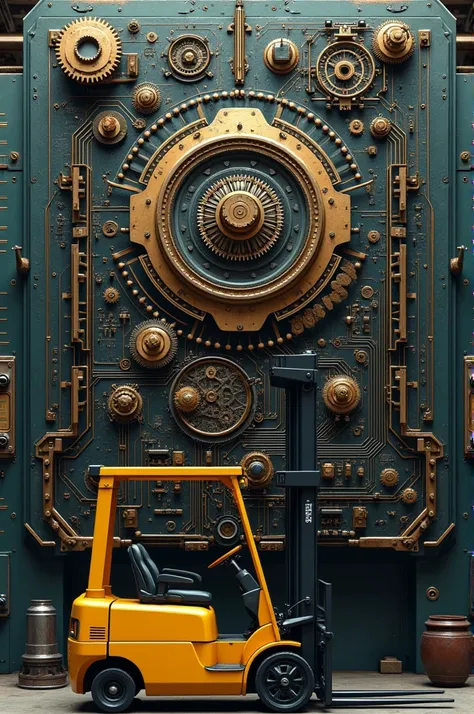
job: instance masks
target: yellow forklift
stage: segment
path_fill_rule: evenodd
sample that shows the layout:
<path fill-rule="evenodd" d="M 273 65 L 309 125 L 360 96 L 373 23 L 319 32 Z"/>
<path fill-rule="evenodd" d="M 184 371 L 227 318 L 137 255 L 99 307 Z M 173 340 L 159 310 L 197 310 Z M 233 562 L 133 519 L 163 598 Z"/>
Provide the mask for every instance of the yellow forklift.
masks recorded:
<path fill-rule="evenodd" d="M 316 468 L 316 356 L 312 353 L 276 357 L 271 374 L 272 384 L 286 388 L 287 408 L 287 463 L 293 470 L 276 473 L 276 484 L 286 489 L 286 601 L 292 603 L 283 614 L 272 603 L 242 494 L 246 484 L 241 467 L 118 467 L 90 466 L 90 475 L 98 479 L 98 494 L 88 587 L 73 603 L 68 641 L 69 678 L 74 693 L 90 692 L 99 711 L 120 713 L 130 708 L 134 698 L 143 688 L 148 696 L 244 695 L 256 691 L 265 707 L 275 712 L 295 712 L 304 709 L 314 692 L 325 706 L 373 706 L 377 704 L 403 704 L 409 701 L 393 697 L 426 692 L 332 692 L 330 584 L 317 579 L 317 543 L 316 506 L 318 475 Z M 253 625 L 242 635 L 218 634 L 211 593 L 201 589 L 202 578 L 198 573 L 158 567 L 141 542 L 127 548 L 138 594 L 133 600 L 114 596 L 110 583 L 118 488 L 122 481 L 170 481 L 219 482 L 231 491 L 253 567 L 253 574 L 238 564 L 241 544 L 224 553 L 207 567 L 212 568 L 228 565 L 228 572 L 234 575 Z M 416 699 L 419 704 L 443 701 L 435 699 Z"/>
<path fill-rule="evenodd" d="M 129 708 L 136 694 L 143 688 L 148 696 L 218 695 L 242 695 L 255 691 L 266 707 L 275 712 L 299 712 L 315 692 L 328 703 L 331 697 L 329 635 L 324 618 L 324 607 L 317 608 L 316 551 L 316 456 L 310 445 L 304 446 L 308 461 L 296 458 L 298 472 L 277 473 L 278 485 L 293 487 L 288 511 L 294 519 L 288 539 L 288 595 L 295 604 L 283 614 L 273 605 L 242 495 L 246 480 L 240 467 L 116 467 L 90 466 L 90 475 L 98 480 L 98 494 L 88 587 L 73 603 L 68 641 L 69 677 L 74 693 L 90 692 L 98 709 L 105 712 L 120 712 Z M 141 543 L 132 543 L 128 552 L 137 590 L 136 599 L 117 598 L 112 592 L 110 581 L 118 489 L 122 481 L 177 480 L 183 481 L 218 481 L 231 491 L 253 567 L 253 574 L 239 564 L 240 545 L 223 554 L 207 567 L 212 568 L 228 565 L 227 571 L 235 576 L 246 609 L 252 621 L 249 631 L 237 636 L 218 633 L 211 593 L 201 589 L 202 578 L 198 573 L 158 567 Z M 301 414 L 307 429 L 315 435 L 315 399 L 310 393 L 315 389 L 315 359 L 313 355 L 297 368 L 298 384 L 306 387 L 306 407 Z M 320 584 L 323 589 L 328 603 L 329 586 Z"/>

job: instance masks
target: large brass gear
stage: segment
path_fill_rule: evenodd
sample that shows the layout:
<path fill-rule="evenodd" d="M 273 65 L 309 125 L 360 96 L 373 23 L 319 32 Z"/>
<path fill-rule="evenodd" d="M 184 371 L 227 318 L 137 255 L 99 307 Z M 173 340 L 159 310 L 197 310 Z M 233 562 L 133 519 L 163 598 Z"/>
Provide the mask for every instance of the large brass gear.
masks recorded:
<path fill-rule="evenodd" d="M 154 369 L 161 368 L 168 365 L 176 356 L 178 343 L 176 334 L 173 328 L 164 321 L 155 320 L 151 320 L 140 324 L 133 330 L 130 341 L 130 350 L 134 359 L 140 366 Z"/>
<path fill-rule="evenodd" d="M 198 211 L 198 228 L 205 244 L 216 254 L 229 260 L 246 261 L 265 254 L 277 241 L 283 225 L 283 211 L 280 200 L 274 190 L 263 181 L 253 176 L 245 175 L 233 175 L 219 180 L 206 192 L 201 200 Z"/>
<path fill-rule="evenodd" d="M 111 25 L 102 19 L 85 17 L 73 21 L 61 30 L 55 43 L 55 50 L 58 63 L 67 76 L 81 83 L 97 83 L 111 76 L 119 64 L 122 52 L 122 44 L 117 32 Z"/>
<path fill-rule="evenodd" d="M 231 360 L 220 357 L 205 357 L 190 361 L 179 373 L 170 389 L 170 409 L 177 422 L 184 432 L 196 439 L 215 443 L 225 441 L 238 435 L 252 422 L 256 406 L 255 393 L 248 376 L 240 366 Z M 191 402 L 194 408 L 187 409 Z"/>
<path fill-rule="evenodd" d="M 399 63 L 408 59 L 413 53 L 415 45 L 415 40 L 409 26 L 399 20 L 385 22 L 375 30 L 373 38 L 373 51 L 377 58 L 386 63 Z"/>

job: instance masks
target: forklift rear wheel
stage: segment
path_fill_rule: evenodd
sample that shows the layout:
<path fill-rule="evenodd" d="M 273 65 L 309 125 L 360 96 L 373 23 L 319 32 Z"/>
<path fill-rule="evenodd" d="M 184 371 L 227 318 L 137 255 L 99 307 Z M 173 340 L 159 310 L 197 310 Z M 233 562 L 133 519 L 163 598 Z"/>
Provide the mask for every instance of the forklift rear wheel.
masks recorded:
<path fill-rule="evenodd" d="M 126 711 L 130 706 L 136 694 L 136 684 L 132 676 L 125 671 L 117 668 L 109 668 L 98 673 L 92 681 L 91 690 L 92 698 L 98 709 L 104 712 L 113 712 L 117 713 Z"/>
<path fill-rule="evenodd" d="M 273 712 L 296 712 L 301 710 L 311 698 L 314 688 L 314 674 L 306 660 L 299 655 L 291 652 L 280 652 L 269 656 L 259 665 L 255 677 L 255 684 L 257 693 L 264 706 Z"/>

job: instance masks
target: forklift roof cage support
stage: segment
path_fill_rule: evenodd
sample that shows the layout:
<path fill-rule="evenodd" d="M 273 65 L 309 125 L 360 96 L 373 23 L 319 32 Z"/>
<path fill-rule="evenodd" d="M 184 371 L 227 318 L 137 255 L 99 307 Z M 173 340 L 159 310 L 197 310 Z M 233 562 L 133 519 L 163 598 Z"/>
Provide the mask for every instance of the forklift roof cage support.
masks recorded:
<path fill-rule="evenodd" d="M 89 466 L 89 472 L 91 476 L 99 477 L 99 488 L 88 586 L 85 597 L 94 598 L 103 598 L 111 593 L 110 581 L 113 541 L 118 489 L 121 481 L 149 481 L 155 478 L 164 481 L 182 480 L 193 481 L 218 481 L 230 489 L 233 495 L 242 525 L 243 531 L 257 577 L 261 587 L 266 605 L 266 616 L 274 631 L 275 640 L 279 641 L 281 637 L 274 613 L 268 588 L 242 495 L 240 483 L 243 478 L 242 467 L 119 467 Z"/>

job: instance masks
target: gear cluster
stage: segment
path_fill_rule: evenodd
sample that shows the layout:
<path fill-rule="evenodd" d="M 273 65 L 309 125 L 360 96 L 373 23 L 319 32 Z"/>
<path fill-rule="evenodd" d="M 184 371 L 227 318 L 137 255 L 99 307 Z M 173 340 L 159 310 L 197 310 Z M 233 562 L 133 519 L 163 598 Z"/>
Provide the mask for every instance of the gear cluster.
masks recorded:
<path fill-rule="evenodd" d="M 255 410 L 254 392 L 250 384 L 248 376 L 239 365 L 225 358 L 215 357 L 211 358 L 203 358 L 190 362 L 178 375 L 170 390 L 170 408 L 178 423 L 185 432 L 201 440 L 224 441 L 238 434 L 250 424 Z"/>

